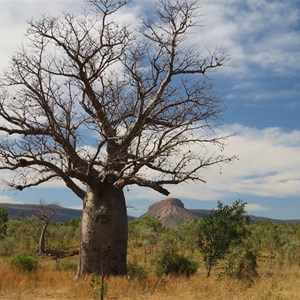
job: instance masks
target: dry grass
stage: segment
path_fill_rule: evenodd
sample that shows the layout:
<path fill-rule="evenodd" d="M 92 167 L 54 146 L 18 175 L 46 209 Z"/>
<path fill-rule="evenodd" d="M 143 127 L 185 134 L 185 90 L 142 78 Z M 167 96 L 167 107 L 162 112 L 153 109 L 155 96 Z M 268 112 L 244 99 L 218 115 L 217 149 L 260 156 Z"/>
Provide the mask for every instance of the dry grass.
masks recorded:
<path fill-rule="evenodd" d="M 37 271 L 30 273 L 24 272 L 9 268 L 6 261 L 2 260 L 0 268 L 0 299 L 15 299 L 13 300 L 34 299 L 38 300 L 47 299 L 92 299 L 92 292 L 89 286 L 88 278 L 84 278 L 78 282 L 73 281 L 74 271 L 55 271 L 55 262 L 48 259 L 46 260 L 47 267 L 45 266 L 45 262 L 40 263 L 43 265 Z"/>
<path fill-rule="evenodd" d="M 272 268 L 272 274 L 267 270 L 260 270 L 261 277 L 250 286 L 249 283 L 228 278 L 219 278 L 215 273 L 211 278 L 206 279 L 204 270 L 196 275 L 188 279 L 183 277 L 179 278 L 166 277 L 159 280 L 154 276 L 150 276 L 144 280 L 128 280 L 124 278 L 113 277 L 108 279 L 109 291 L 105 299 L 128 299 L 132 300 L 137 299 L 157 300 L 162 299 L 182 300 L 215 299 L 229 300 L 238 299 L 276 300 L 291 299 L 300 299 L 300 267 Z M 0 260 L 0 299 L 27 300 L 39 300 L 50 299 L 54 300 L 75 299 L 93 299 L 93 291 L 89 284 L 90 281 L 88 277 L 83 278 L 78 281 L 73 280 L 74 271 L 55 271 L 55 262 L 48 258 L 45 258 L 39 261 L 41 266 L 39 270 L 30 274 L 23 272 L 10 269 L 4 259 Z"/>

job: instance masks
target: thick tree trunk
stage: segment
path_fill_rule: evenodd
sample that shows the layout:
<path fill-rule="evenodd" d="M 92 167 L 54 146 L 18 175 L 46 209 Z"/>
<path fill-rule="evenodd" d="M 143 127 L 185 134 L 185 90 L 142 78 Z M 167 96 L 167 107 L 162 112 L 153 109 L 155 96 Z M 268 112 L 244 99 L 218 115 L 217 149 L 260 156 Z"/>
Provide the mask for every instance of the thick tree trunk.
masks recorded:
<path fill-rule="evenodd" d="M 89 188 L 84 202 L 81 229 L 81 234 L 80 251 L 78 267 L 76 277 L 77 278 L 84 274 L 107 275 L 126 275 L 127 239 L 127 215 L 124 195 L 122 190 L 119 190 L 112 186 L 107 184 L 102 187 L 93 188 Z"/>

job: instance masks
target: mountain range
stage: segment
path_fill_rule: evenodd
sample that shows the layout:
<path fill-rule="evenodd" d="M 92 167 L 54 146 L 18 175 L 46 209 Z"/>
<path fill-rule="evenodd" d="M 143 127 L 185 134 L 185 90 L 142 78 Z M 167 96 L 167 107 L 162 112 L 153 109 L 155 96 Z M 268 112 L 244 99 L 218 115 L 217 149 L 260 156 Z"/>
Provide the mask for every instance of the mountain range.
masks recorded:
<path fill-rule="evenodd" d="M 147 217 L 151 217 L 159 220 L 167 227 L 172 228 L 176 228 L 184 221 L 188 219 L 193 219 L 202 218 L 208 215 L 212 210 L 198 209 L 186 209 L 182 201 L 176 198 L 168 198 L 157 202 L 149 206 L 147 213 L 143 214 L 140 218 Z M 9 218 L 28 217 L 32 216 L 32 215 L 35 210 L 37 205 L 19 204 L 12 204 L 0 203 L 0 208 L 5 208 L 8 212 Z M 71 220 L 71 219 L 81 217 L 82 211 L 78 209 L 74 209 L 62 207 L 59 208 L 52 220 L 54 221 L 63 222 Z M 296 220 L 281 220 L 249 215 L 250 223 L 254 223 L 270 221 L 276 223 L 293 222 L 291 223 L 300 222 L 300 219 Z M 128 220 L 136 219 L 133 217 L 128 215 Z"/>
<path fill-rule="evenodd" d="M 0 203 L 0 208 L 4 208 L 7 210 L 9 218 L 21 218 L 31 217 L 36 209 L 39 205 L 32 204 L 18 204 L 4 203 Z M 52 219 L 54 221 L 61 222 L 65 222 L 71 220 L 71 219 L 81 217 L 82 211 L 80 210 L 67 208 L 59 206 L 59 208 Z"/>

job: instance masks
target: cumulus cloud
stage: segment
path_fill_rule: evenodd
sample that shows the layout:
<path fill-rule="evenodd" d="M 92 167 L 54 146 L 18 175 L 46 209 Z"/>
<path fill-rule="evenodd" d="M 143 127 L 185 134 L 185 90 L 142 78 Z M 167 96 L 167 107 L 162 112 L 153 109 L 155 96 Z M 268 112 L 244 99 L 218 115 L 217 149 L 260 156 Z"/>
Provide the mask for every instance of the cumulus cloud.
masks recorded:
<path fill-rule="evenodd" d="M 223 190 L 236 193 L 268 197 L 286 197 L 299 195 L 300 189 L 300 178 L 299 174 L 300 158 L 298 154 L 300 149 L 300 130 L 285 132 L 279 128 L 268 128 L 260 130 L 239 125 L 235 125 L 230 129 L 237 134 L 231 138 L 227 151 L 236 152 L 240 159 L 230 166 L 224 166 L 223 176 L 219 177 L 219 185 L 223 185 Z"/>
<path fill-rule="evenodd" d="M 287 132 L 279 128 L 273 128 L 259 129 L 247 127 L 239 124 L 227 125 L 227 130 L 235 135 L 229 139 L 229 143 L 225 150 L 228 155 L 237 154 L 239 159 L 230 164 L 219 166 L 214 166 L 203 171 L 203 177 L 207 180 L 207 184 L 199 183 L 187 183 L 176 186 L 168 186 L 172 196 L 180 198 L 185 198 L 197 200 L 209 200 L 216 201 L 230 198 L 234 200 L 240 197 L 240 195 L 264 197 L 282 198 L 292 196 L 296 196 L 300 194 L 300 177 L 299 173 L 300 165 L 300 130 L 296 130 Z M 152 191 L 132 188 L 129 192 L 130 197 L 142 199 L 155 199 L 160 197 Z"/>
<path fill-rule="evenodd" d="M 8 62 L 11 56 L 13 55 L 24 40 L 25 33 L 28 26 L 27 21 L 33 18 L 38 19 L 45 15 L 50 15 L 57 16 L 62 14 L 62 11 L 70 11 L 75 10 L 76 6 L 81 7 L 82 1 L 76 1 L 78 5 L 70 5 L 70 1 L 63 0 L 61 1 L 41 1 L 28 1 L 24 0 L 22 1 L 1 1 L 0 20 L 0 34 L 1 38 L 0 45 L 0 72 L 4 67 L 8 66 Z"/>
<path fill-rule="evenodd" d="M 252 195 L 276 197 L 298 196 L 300 192 L 300 174 L 299 176 L 300 160 L 299 154 L 300 146 L 300 131 L 296 130 L 288 132 L 283 131 L 279 128 L 267 128 L 262 130 L 251 128 L 236 124 L 228 127 L 236 135 L 231 138 L 226 151 L 233 152 L 239 156 L 239 160 L 231 165 L 224 166 L 223 171 L 223 176 L 218 176 L 216 179 L 219 189 L 232 192 Z M 214 176 L 211 178 L 212 174 L 208 174 L 213 182 Z"/>
<path fill-rule="evenodd" d="M 210 47 L 214 45 L 224 47 L 232 53 L 232 60 L 227 71 L 249 75 L 249 69 L 253 68 L 253 64 L 258 67 L 263 71 L 271 71 L 280 74 L 283 72 L 288 73 L 299 71 L 300 46 L 299 35 L 295 25 L 299 24 L 300 16 L 299 7 L 295 1 L 284 2 L 280 1 L 268 1 L 264 0 L 258 1 L 253 0 L 225 2 L 221 0 L 204 0 L 201 12 L 205 27 L 198 36 L 202 40 Z"/>
<path fill-rule="evenodd" d="M 203 0 L 200 8 L 201 22 L 205 26 L 196 28 L 191 36 L 193 43 L 198 41 L 203 48 L 213 49 L 217 46 L 228 50 L 232 55 L 232 59 L 228 68 L 224 68 L 224 72 L 246 75 L 254 65 L 265 71 L 270 71 L 279 73 L 299 71 L 300 46 L 299 33 L 295 28 L 300 19 L 300 13 L 295 1 L 283 2 L 278 0 L 272 2 L 265 0 L 257 1 L 253 0 L 241 1 Z M 26 28 L 26 21 L 32 17 L 39 17 L 44 14 L 60 15 L 62 11 L 80 12 L 85 3 L 81 1 L 69 1 L 65 0 L 57 1 L 42 0 L 38 1 L 4 1 L 1 5 L 5 7 L 0 13 L 1 52 L 8 52 L 18 45 Z M 133 2 L 129 9 L 125 8 L 120 11 L 117 16 L 119 22 L 132 24 L 135 28 L 139 24 L 141 13 L 153 6 L 152 2 L 146 0 Z M 7 56 L 2 56 L 1 63 Z"/>

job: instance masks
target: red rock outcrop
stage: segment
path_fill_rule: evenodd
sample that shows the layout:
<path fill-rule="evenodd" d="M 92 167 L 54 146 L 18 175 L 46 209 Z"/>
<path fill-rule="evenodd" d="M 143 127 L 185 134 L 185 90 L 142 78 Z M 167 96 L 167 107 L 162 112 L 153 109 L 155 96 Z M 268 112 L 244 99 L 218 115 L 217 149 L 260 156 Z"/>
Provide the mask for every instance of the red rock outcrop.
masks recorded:
<path fill-rule="evenodd" d="M 148 211 L 150 213 L 167 206 L 174 205 L 172 206 L 177 206 L 183 208 L 184 208 L 184 205 L 182 201 L 176 198 L 168 198 L 164 200 L 162 200 L 153 204 L 149 206 Z"/>

